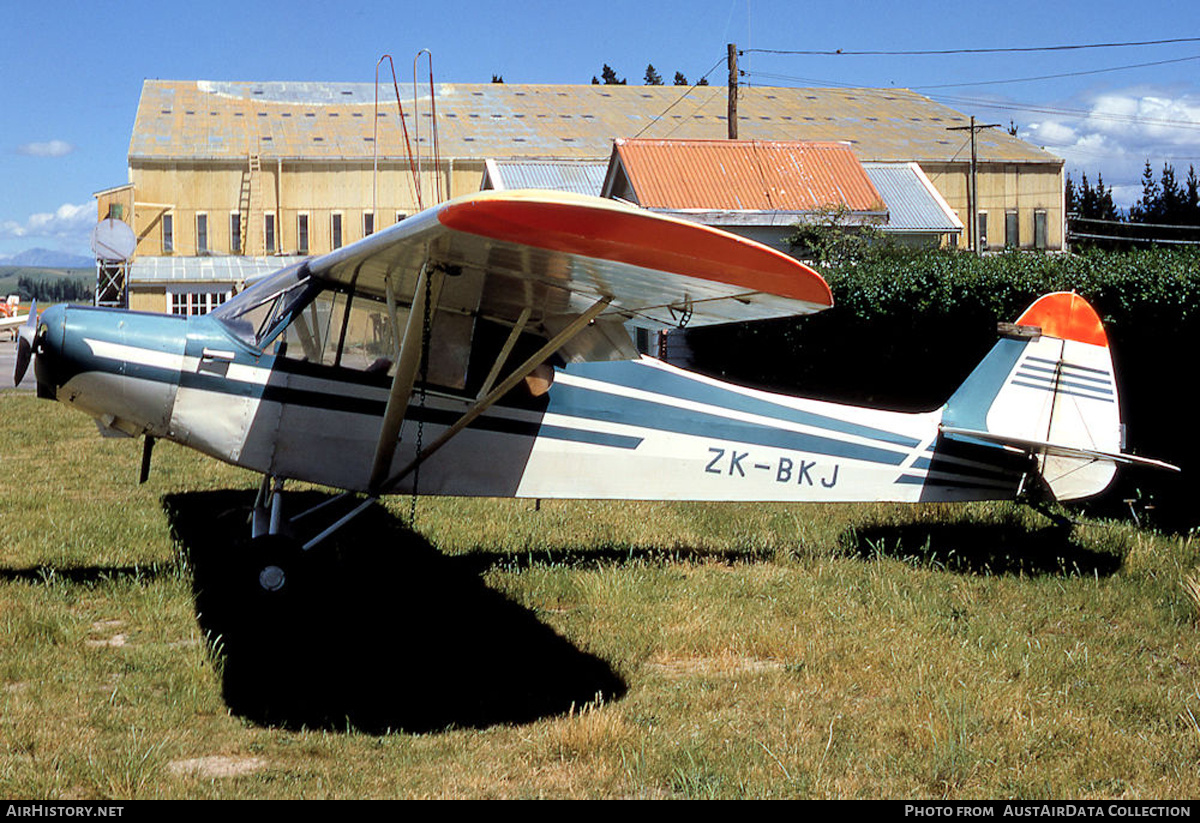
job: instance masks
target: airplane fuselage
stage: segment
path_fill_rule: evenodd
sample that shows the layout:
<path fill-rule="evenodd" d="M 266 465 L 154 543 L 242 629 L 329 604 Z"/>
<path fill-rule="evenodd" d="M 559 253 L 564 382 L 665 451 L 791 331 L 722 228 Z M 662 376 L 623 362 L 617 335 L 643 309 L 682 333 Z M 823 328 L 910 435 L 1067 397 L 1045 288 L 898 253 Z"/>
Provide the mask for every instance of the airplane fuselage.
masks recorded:
<path fill-rule="evenodd" d="M 496 404 L 391 491 L 451 495 L 575 498 L 799 501 L 1011 499 L 1021 483 L 1028 462 L 993 446 L 946 442 L 938 433 L 944 410 L 913 414 L 868 409 L 751 390 L 646 359 L 573 364 L 556 370 L 549 391 L 536 401 Z M 186 318 L 81 307 L 57 307 L 44 313 L 42 346 L 36 364 L 39 384 L 110 431 L 169 439 L 230 463 L 268 475 L 365 492 L 389 392 L 388 375 L 311 363 L 257 350 L 210 316 Z M 398 471 L 454 421 L 475 398 L 432 387 L 410 401 L 391 469 Z"/>

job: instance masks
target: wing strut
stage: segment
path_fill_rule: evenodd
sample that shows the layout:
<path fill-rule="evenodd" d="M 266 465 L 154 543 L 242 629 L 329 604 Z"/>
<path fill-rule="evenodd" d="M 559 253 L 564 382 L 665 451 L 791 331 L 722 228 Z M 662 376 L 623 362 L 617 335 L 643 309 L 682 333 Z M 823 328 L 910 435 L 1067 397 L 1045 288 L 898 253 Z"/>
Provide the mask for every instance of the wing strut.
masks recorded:
<path fill-rule="evenodd" d="M 431 270 L 426 264 L 421 270 L 415 287 L 414 296 L 400 344 L 397 367 L 385 411 L 376 448 L 369 487 L 373 489 L 378 488 L 385 478 L 397 447 L 400 430 L 415 383 L 420 363 L 425 313 L 426 282 L 432 276 L 430 287 L 432 305 L 436 306 L 445 272 L 439 268 Z M 386 282 L 388 304 L 390 311 L 395 304 L 390 276 Z"/>
<path fill-rule="evenodd" d="M 605 297 L 598 300 L 513 371 L 510 375 L 484 396 L 476 400 L 460 418 L 419 454 L 406 466 L 380 486 L 371 485 L 375 495 L 387 493 L 409 474 L 465 428 L 498 400 L 506 394 L 556 351 L 585 329 L 611 303 L 612 297 Z M 379 466 L 379 454 L 375 463 Z"/>
<path fill-rule="evenodd" d="M 485 396 L 491 389 L 510 353 L 522 333 L 531 314 L 531 308 L 527 305 L 522 311 L 517 321 L 513 327 L 508 338 L 504 344 L 482 386 L 477 394 L 477 400 Z"/>

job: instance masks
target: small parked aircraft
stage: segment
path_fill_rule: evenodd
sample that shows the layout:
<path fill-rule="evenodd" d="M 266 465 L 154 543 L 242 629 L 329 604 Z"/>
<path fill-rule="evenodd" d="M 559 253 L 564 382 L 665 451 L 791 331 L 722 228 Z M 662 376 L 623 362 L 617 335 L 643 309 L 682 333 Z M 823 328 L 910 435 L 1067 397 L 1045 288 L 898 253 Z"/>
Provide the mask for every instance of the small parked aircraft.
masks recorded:
<path fill-rule="evenodd" d="M 8 295 L 7 301 L 0 302 L 0 331 L 7 331 L 14 336 L 18 329 L 28 321 L 28 315 L 18 314 L 20 300 L 19 295 Z"/>
<path fill-rule="evenodd" d="M 637 354 L 626 327 L 668 328 L 806 314 L 832 306 L 830 290 L 818 273 L 782 253 L 724 232 L 608 200 L 549 192 L 509 191 L 473 194 L 443 203 L 346 247 L 300 262 L 256 283 L 209 315 L 191 318 L 58 305 L 21 329 L 16 380 L 34 355 L 38 393 L 92 415 L 103 433 L 144 437 L 143 480 L 155 438 L 166 438 L 264 475 L 250 527 L 261 587 L 270 591 L 285 587 L 289 564 L 386 493 L 573 498 L 775 501 L 955 501 L 1016 498 L 1069 500 L 1104 490 L 1119 464 L 1168 465 L 1122 453 L 1117 389 L 1104 330 L 1096 312 L 1077 294 L 1047 294 L 1001 332 L 1001 340 L 941 409 L 917 414 L 874 410 L 751 390 L 685 371 Z M 320 532 L 283 510 L 285 479 L 307 481 L 346 490 L 348 512 Z"/>

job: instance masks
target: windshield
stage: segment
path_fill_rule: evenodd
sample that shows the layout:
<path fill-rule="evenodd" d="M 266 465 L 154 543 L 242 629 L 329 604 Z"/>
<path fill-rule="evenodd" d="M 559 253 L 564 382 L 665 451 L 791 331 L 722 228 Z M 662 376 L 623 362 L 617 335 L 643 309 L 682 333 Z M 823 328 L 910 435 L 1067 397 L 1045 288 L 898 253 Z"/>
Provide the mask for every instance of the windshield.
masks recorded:
<path fill-rule="evenodd" d="M 301 262 L 267 276 L 218 308 L 211 315 L 220 321 L 237 337 L 249 345 L 261 347 L 270 341 L 285 324 L 298 303 L 306 298 L 314 288 L 305 263 Z"/>

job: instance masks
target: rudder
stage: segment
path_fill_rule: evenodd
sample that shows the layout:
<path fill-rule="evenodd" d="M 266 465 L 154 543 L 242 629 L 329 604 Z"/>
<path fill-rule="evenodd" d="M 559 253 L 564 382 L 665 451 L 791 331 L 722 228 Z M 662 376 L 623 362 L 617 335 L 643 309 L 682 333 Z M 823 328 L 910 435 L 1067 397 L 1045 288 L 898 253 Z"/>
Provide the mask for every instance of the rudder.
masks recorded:
<path fill-rule="evenodd" d="M 1076 499 L 1097 494 L 1106 488 L 1115 474 L 1115 463 L 1103 455 L 1119 455 L 1122 443 L 1119 403 L 1111 355 L 1101 319 L 1087 301 L 1075 293 L 1061 292 L 1041 296 L 1014 324 L 1002 327 L 1003 337 L 949 400 L 943 412 L 942 429 L 954 432 L 954 437 L 970 439 L 969 432 L 977 432 L 989 444 L 1021 448 L 1037 456 L 1040 474 L 1058 500 Z"/>

